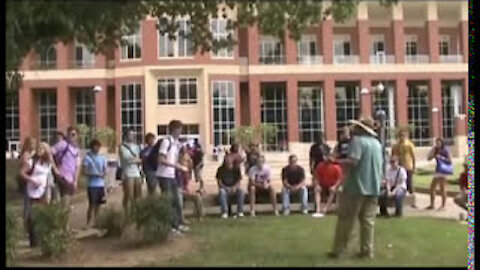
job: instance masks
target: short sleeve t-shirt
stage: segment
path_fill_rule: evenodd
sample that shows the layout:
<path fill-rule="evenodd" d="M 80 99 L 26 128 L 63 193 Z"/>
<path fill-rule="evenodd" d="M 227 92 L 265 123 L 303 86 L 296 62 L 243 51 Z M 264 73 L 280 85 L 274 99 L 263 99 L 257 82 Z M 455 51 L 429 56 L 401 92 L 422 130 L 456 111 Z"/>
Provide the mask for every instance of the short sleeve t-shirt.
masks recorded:
<path fill-rule="evenodd" d="M 269 182 L 270 180 L 271 170 L 269 166 L 267 165 L 265 165 L 261 168 L 260 168 L 256 165 L 252 167 L 251 167 L 248 174 L 251 181 L 253 181 L 258 184 L 262 184 L 265 182 Z"/>
<path fill-rule="evenodd" d="M 52 167 L 50 163 L 43 163 L 39 160 L 37 160 L 33 169 L 32 173 L 30 177 L 38 183 L 40 184 L 37 186 L 30 182 L 27 182 L 27 191 L 29 198 L 38 199 L 42 198 L 45 194 L 46 189 L 47 185 L 48 177 Z M 33 159 L 29 159 L 28 162 L 30 169 L 33 165 Z"/>
<path fill-rule="evenodd" d="M 405 168 L 407 170 L 413 170 L 414 151 L 414 147 L 413 143 L 409 140 L 405 140 L 403 143 L 399 142 L 392 147 L 392 154 L 398 155 L 399 159 L 399 164 Z"/>
<path fill-rule="evenodd" d="M 329 188 L 336 184 L 336 183 L 342 179 L 343 175 L 341 166 L 339 164 L 332 162 L 320 162 L 315 169 L 317 181 L 319 182 L 320 186 L 324 187 Z"/>
<path fill-rule="evenodd" d="M 369 136 L 354 136 L 349 146 L 349 158 L 357 160 L 357 164 L 349 167 L 349 169 L 344 186 L 344 191 L 351 194 L 357 194 L 367 196 L 379 196 L 380 190 L 380 186 L 383 175 L 383 164 L 382 147 L 380 143 L 376 138 Z"/>
<path fill-rule="evenodd" d="M 390 187 L 394 187 L 396 185 L 400 185 L 401 188 L 406 190 L 407 188 L 406 179 L 407 181 L 407 174 L 406 170 L 402 167 L 399 167 L 395 169 L 390 167 L 387 171 L 386 174 L 386 179 L 389 183 Z"/>
<path fill-rule="evenodd" d="M 76 174 L 78 169 L 77 164 L 80 160 L 79 148 L 73 145 L 68 143 L 66 140 L 62 140 L 54 145 L 51 150 L 54 157 L 57 163 L 60 161 L 61 164 L 58 167 L 61 176 L 67 181 L 71 183 L 75 180 Z"/>
<path fill-rule="evenodd" d="M 305 173 L 304 169 L 300 166 L 296 165 L 298 166 L 285 166 L 282 170 L 281 174 L 282 180 L 285 179 L 289 185 L 297 185 L 301 183 L 305 178 Z"/>
<path fill-rule="evenodd" d="M 83 166 L 87 173 L 88 174 L 92 174 L 101 175 L 106 172 L 107 163 L 106 158 L 102 155 L 98 154 L 94 154 L 90 152 L 85 157 L 83 161 Z M 105 180 L 103 177 L 99 176 L 88 175 L 87 178 L 88 183 L 88 187 L 105 187 Z"/>
<path fill-rule="evenodd" d="M 236 185 L 241 179 L 241 173 L 239 168 L 235 167 L 229 169 L 224 166 L 220 166 L 222 167 L 219 167 L 216 174 L 216 178 L 224 185 L 228 187 L 231 187 Z"/>
<path fill-rule="evenodd" d="M 179 159 L 179 152 L 181 148 L 181 145 L 179 141 L 175 139 L 171 136 L 168 136 L 163 139 L 159 148 L 159 154 L 166 156 L 167 163 L 176 164 Z M 167 166 L 163 164 L 159 164 L 157 168 L 156 176 L 171 179 L 175 179 L 175 167 Z"/>
<path fill-rule="evenodd" d="M 138 144 L 132 143 L 124 143 L 120 145 L 121 157 L 121 165 L 123 172 L 123 176 L 127 178 L 139 178 L 140 176 L 140 169 L 137 163 L 132 162 L 135 158 L 139 158 L 140 156 L 140 147 Z M 130 149 L 130 150 L 125 146 L 126 144 Z"/>

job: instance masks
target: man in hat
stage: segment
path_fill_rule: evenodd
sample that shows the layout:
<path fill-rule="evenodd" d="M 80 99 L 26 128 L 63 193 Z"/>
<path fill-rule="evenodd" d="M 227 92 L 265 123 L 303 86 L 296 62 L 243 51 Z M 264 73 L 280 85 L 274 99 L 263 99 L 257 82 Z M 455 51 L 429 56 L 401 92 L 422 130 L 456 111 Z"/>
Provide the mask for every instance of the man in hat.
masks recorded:
<path fill-rule="evenodd" d="M 371 119 L 364 119 L 360 121 L 352 120 L 350 121 L 353 126 L 353 137 L 350 144 L 347 158 L 338 160 L 342 164 L 349 168 L 344 184 L 343 190 L 340 196 L 340 201 L 338 211 L 338 218 L 336 227 L 335 238 L 332 252 L 328 253 L 329 257 L 338 258 L 344 255 L 353 230 L 353 226 L 358 218 L 360 225 L 360 240 L 361 250 L 358 256 L 362 258 L 368 258 L 373 259 L 374 255 L 374 221 L 377 210 L 377 203 L 380 192 L 380 186 L 383 175 L 383 164 L 382 147 L 377 138 L 377 134 L 374 130 L 374 121 Z"/>

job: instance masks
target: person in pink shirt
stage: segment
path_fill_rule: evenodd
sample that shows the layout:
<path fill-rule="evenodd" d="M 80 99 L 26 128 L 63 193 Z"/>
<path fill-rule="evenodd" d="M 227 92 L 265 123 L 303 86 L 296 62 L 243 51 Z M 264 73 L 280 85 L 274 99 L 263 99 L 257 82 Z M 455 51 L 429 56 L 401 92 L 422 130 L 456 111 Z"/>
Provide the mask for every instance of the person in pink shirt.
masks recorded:
<path fill-rule="evenodd" d="M 57 167 L 58 167 L 60 173 L 59 177 L 56 177 L 56 182 L 59 187 L 61 199 L 64 206 L 68 209 L 70 205 L 71 196 L 73 195 L 77 188 L 80 173 L 81 159 L 78 144 L 78 129 L 74 127 L 69 127 L 67 131 L 67 135 L 65 140 L 61 140 L 54 145 L 51 150 Z"/>

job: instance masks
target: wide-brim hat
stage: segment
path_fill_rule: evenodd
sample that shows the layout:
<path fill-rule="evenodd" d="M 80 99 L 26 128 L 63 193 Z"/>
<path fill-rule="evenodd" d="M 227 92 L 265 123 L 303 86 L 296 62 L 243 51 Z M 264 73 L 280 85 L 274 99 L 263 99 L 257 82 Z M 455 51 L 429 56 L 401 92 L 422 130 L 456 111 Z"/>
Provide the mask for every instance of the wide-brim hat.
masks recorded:
<path fill-rule="evenodd" d="M 353 125 L 357 126 L 361 128 L 367 132 L 371 135 L 377 137 L 378 135 L 374 129 L 375 125 L 373 119 L 367 118 L 363 119 L 360 119 L 360 121 L 356 120 L 349 120 L 349 123 Z"/>

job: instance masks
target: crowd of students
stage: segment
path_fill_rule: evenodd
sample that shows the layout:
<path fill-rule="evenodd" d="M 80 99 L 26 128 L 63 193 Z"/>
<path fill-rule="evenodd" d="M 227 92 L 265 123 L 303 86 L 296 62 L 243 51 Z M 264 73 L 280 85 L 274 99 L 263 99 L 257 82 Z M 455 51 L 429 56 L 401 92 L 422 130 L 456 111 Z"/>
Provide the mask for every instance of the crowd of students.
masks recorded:
<path fill-rule="evenodd" d="M 163 197 L 164 193 L 171 197 L 174 218 L 172 224 L 172 234 L 178 235 L 188 231 L 190 222 L 186 219 L 183 209 L 184 200 L 191 200 L 195 206 L 195 216 L 201 221 L 205 214 L 203 199 L 205 193 L 202 175 L 204 153 L 198 141 L 181 143 L 182 122 L 174 120 L 169 123 L 170 134 L 158 141 L 153 133 L 148 133 L 145 137 L 146 146 L 142 147 L 135 140 L 135 133 L 131 130 L 126 131 L 122 142 L 118 148 L 119 158 L 118 179 L 122 182 L 124 211 L 128 216 L 131 203 L 142 196 L 143 179 L 146 180 L 148 195 L 155 195 L 159 188 Z M 52 200 L 60 200 L 65 208 L 70 210 L 70 199 L 77 189 L 80 174 L 85 175 L 87 182 L 87 193 L 89 205 L 87 212 L 87 227 L 94 227 L 100 206 L 106 202 L 105 179 L 107 172 L 107 159 L 100 153 L 101 143 L 95 139 L 91 141 L 88 152 L 81 159 L 78 141 L 78 130 L 72 127 L 67 129 L 67 134 L 57 133 L 55 144 L 51 147 L 45 143 L 37 143 L 30 137 L 24 140 L 19 158 L 21 165 L 19 180 L 25 185 L 20 187 L 24 195 L 24 218 L 31 245 L 36 246 L 36 239 L 31 211 L 33 205 L 48 203 Z M 282 188 L 281 192 L 282 208 L 283 215 L 290 215 L 290 198 L 292 194 L 299 193 L 301 198 L 301 212 L 308 215 L 308 187 L 313 189 L 315 200 L 315 208 L 312 217 L 322 217 L 330 211 L 338 193 L 339 188 L 345 185 L 348 173 L 352 174 L 352 165 L 345 161 L 368 150 L 361 150 L 357 144 L 352 144 L 349 127 L 341 130 L 339 141 L 335 148 L 331 149 L 320 134 L 318 141 L 312 145 L 309 155 L 309 171 L 312 175 L 312 185 L 307 184 L 305 169 L 298 164 L 297 155 L 290 155 L 286 166 L 281 171 Z M 263 193 L 269 197 L 274 215 L 278 215 L 276 191 L 272 183 L 271 169 L 257 144 L 252 144 L 242 151 L 238 144 L 234 144 L 226 152 L 223 160 L 215 175 L 218 185 L 218 196 L 222 219 L 229 217 L 228 205 L 230 196 L 235 196 L 237 206 L 236 217 L 244 217 L 244 202 L 247 192 L 250 205 L 250 216 L 255 217 L 256 196 Z M 403 216 L 403 202 L 407 193 L 414 193 L 413 177 L 415 166 L 414 146 L 408 138 L 408 132 L 402 131 L 392 149 L 387 170 L 382 179 L 377 197 L 380 210 L 380 217 L 388 216 L 387 210 L 388 200 L 393 200 L 396 208 L 395 216 Z M 428 157 L 437 161 L 436 173 L 431 186 L 431 204 L 427 209 L 434 209 L 435 189 L 438 184 L 442 192 L 442 209 L 446 205 L 446 177 L 453 173 L 450 155 L 441 139 L 437 139 Z M 358 174 L 368 174 L 377 173 L 366 160 Z M 360 184 L 355 188 L 362 192 L 376 188 L 370 184 Z M 248 179 L 248 190 L 243 190 L 240 185 L 244 173 Z M 462 194 L 466 194 L 466 172 L 461 177 Z M 466 195 L 454 201 L 466 203 Z M 194 188 L 192 184 L 193 178 L 199 187 Z M 322 208 L 321 201 L 326 201 Z"/>

